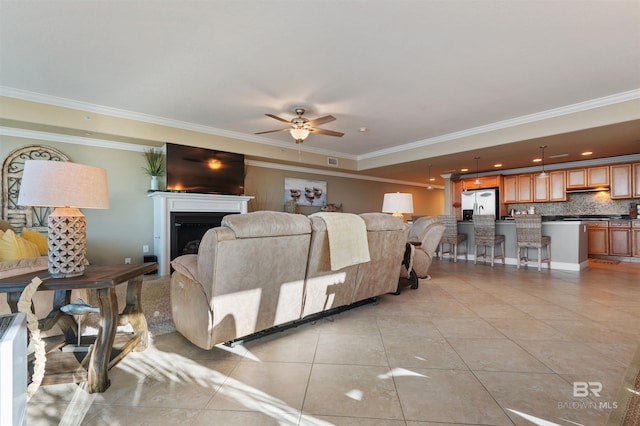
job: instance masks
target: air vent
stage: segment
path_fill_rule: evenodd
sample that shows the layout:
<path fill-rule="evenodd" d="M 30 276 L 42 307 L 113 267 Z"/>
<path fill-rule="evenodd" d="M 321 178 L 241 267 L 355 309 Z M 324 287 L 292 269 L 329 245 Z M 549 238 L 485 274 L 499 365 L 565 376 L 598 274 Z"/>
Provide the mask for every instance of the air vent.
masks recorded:
<path fill-rule="evenodd" d="M 327 157 L 327 165 L 332 166 L 338 167 L 338 159 L 333 157 Z"/>

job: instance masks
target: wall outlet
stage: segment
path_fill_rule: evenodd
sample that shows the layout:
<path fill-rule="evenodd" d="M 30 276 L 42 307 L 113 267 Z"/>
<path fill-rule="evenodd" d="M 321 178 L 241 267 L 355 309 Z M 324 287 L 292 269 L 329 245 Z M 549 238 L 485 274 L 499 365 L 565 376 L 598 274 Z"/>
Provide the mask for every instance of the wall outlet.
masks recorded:
<path fill-rule="evenodd" d="M 124 263 L 127 264 L 131 264 L 131 258 L 125 258 L 125 259 Z"/>
<path fill-rule="evenodd" d="M 148 253 L 149 251 L 149 246 L 147 245 L 143 245 L 142 247 L 143 253 Z"/>

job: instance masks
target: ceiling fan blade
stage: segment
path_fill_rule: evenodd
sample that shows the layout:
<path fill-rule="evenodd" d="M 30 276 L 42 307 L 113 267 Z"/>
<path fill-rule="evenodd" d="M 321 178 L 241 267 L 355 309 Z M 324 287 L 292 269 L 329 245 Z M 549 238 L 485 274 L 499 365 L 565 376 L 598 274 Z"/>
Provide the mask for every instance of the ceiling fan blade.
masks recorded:
<path fill-rule="evenodd" d="M 283 129 L 274 130 L 266 131 L 253 133 L 256 134 L 262 134 L 278 132 L 286 131 L 290 130 L 290 128 L 287 128 Z"/>
<path fill-rule="evenodd" d="M 332 136 L 341 137 L 345 134 L 340 132 L 330 130 L 315 128 L 310 128 L 309 130 L 310 132 L 325 135 Z"/>
<path fill-rule="evenodd" d="M 284 119 L 276 116 L 272 114 L 264 114 L 267 116 L 277 120 L 283 122 L 290 124 L 291 124 L 291 121 L 289 120 Z"/>
<path fill-rule="evenodd" d="M 308 125 L 312 126 L 315 126 L 327 123 L 336 120 L 336 118 L 331 115 L 327 115 L 327 116 L 322 117 L 309 121 Z"/>

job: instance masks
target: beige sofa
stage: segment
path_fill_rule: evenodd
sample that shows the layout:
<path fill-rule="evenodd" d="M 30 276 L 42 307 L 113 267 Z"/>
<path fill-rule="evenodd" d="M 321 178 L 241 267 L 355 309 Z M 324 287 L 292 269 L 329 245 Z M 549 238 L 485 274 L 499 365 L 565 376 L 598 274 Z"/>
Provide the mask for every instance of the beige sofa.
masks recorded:
<path fill-rule="evenodd" d="M 197 346 L 208 349 L 219 343 L 242 338 L 278 326 L 288 325 L 333 309 L 351 305 L 363 300 L 396 290 L 408 233 L 408 229 L 399 218 L 380 213 L 373 213 L 360 215 L 366 226 L 370 258 L 369 262 L 347 266 L 338 270 L 331 270 L 327 227 L 322 218 L 276 212 L 261 211 L 245 214 L 226 215 L 221 226 L 207 231 L 201 242 L 198 254 L 182 256 L 171 262 L 175 269 L 171 282 L 171 299 L 173 319 L 177 330 Z"/>

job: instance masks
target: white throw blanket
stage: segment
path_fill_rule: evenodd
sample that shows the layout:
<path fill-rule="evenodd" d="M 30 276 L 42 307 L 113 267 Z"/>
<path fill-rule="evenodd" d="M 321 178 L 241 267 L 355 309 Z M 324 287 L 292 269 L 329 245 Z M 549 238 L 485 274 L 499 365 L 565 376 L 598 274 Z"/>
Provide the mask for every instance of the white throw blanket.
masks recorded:
<path fill-rule="evenodd" d="M 322 218 L 326 222 L 329 244 L 331 270 L 335 271 L 343 268 L 349 266 L 370 261 L 366 227 L 364 220 L 357 215 L 348 213 L 326 212 L 321 212 L 311 215 Z"/>

